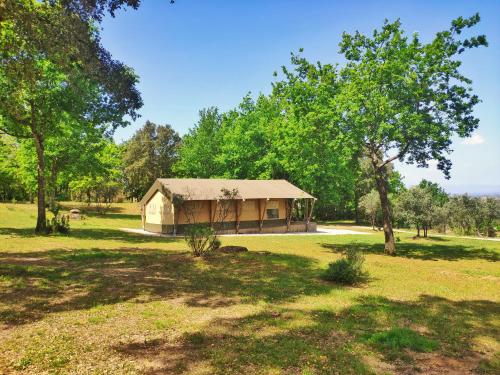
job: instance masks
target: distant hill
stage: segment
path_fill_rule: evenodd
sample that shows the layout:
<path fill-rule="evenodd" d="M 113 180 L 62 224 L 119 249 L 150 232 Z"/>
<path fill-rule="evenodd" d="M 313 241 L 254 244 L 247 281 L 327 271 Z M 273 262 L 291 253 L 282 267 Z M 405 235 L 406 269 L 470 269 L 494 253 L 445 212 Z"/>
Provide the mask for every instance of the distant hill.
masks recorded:
<path fill-rule="evenodd" d="M 500 197 L 500 186 L 490 185 L 460 185 L 446 186 L 445 184 L 444 188 L 448 193 L 453 195 L 458 194 L 464 194 L 466 193 L 472 196 L 487 196 Z"/>

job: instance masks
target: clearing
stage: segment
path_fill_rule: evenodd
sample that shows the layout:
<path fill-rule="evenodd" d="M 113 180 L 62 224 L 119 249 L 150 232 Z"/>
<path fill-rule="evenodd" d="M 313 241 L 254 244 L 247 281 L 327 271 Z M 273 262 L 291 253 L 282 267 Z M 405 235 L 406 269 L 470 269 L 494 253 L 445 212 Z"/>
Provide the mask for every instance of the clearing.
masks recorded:
<path fill-rule="evenodd" d="M 500 373 L 500 242 L 438 237 L 414 240 L 410 233 L 398 233 L 398 255 L 393 257 L 383 255 L 383 234 L 360 235 L 254 236 L 222 237 L 223 244 L 243 245 L 251 250 L 246 254 L 215 254 L 206 259 L 195 259 L 189 253 L 182 239 L 146 236 L 123 232 L 118 228 L 138 228 L 141 222 L 135 204 L 117 204 L 104 217 L 90 213 L 85 220 L 73 222 L 69 236 L 34 237 L 35 206 L 26 204 L 0 204 L 0 373 L 40 374 L 44 373 L 75 374 L 105 373 L 116 374 L 333 374 L 393 374 Z M 369 277 L 363 284 L 348 287 L 322 281 L 318 276 L 327 265 L 349 246 L 364 250 Z"/>

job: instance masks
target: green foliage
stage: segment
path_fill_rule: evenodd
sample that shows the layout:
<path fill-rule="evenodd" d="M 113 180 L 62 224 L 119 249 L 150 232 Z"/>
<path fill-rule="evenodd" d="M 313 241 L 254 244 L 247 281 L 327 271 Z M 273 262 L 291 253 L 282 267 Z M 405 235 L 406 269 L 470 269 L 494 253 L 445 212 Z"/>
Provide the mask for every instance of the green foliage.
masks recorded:
<path fill-rule="evenodd" d="M 430 194 L 432 200 L 435 205 L 442 206 L 449 201 L 449 196 L 439 184 L 423 179 L 418 186 L 423 189 L 427 190 Z"/>
<path fill-rule="evenodd" d="M 86 168 L 82 168 L 79 173 L 74 174 L 68 184 L 69 191 L 81 201 L 86 200 L 89 205 L 94 201 L 98 213 L 105 213 L 116 195 L 121 191 L 123 178 L 122 163 L 122 149 L 112 142 L 103 140 L 95 150 L 91 157 L 86 159 L 88 162 Z"/>
<path fill-rule="evenodd" d="M 435 341 L 427 338 L 408 328 L 393 328 L 387 331 L 379 332 L 371 335 L 367 338 L 367 342 L 378 347 L 394 352 L 400 352 L 404 349 L 410 349 L 419 352 L 432 352 L 438 349 L 438 343 Z"/>
<path fill-rule="evenodd" d="M 190 129 L 187 135 L 183 137 L 182 146 L 179 151 L 180 158 L 174 166 L 174 172 L 181 177 L 210 178 L 220 176 L 220 169 L 217 164 L 216 157 L 219 154 L 221 146 L 221 133 L 220 131 L 222 119 L 217 108 L 213 107 L 212 108 L 201 110 L 199 114 L 200 119 L 194 128 Z"/>
<path fill-rule="evenodd" d="M 395 215 L 398 220 L 417 229 L 417 235 L 420 236 L 420 230 L 424 229 L 424 237 L 427 237 L 427 229 L 432 226 L 433 217 L 433 213 L 437 206 L 433 201 L 432 191 L 428 188 L 423 188 L 419 186 L 415 186 L 406 191 L 405 191 L 398 195 L 395 207 Z"/>
<path fill-rule="evenodd" d="M 284 70 L 284 78 L 273 86 L 273 93 L 267 96 L 259 95 L 256 100 L 247 95 L 237 108 L 221 115 L 215 108 L 201 111 L 199 123 L 183 138 L 179 161 L 174 170 L 182 177 L 219 177 L 245 179 L 286 179 L 318 197 L 317 210 L 325 216 L 332 215 L 332 212 L 345 210 L 349 205 L 354 185 L 354 166 L 352 149 L 346 139 L 337 138 L 342 132 L 335 121 L 335 112 L 325 104 L 337 93 L 337 78 L 331 66 L 324 67 L 311 65 L 303 59 L 292 57 L 293 71 Z M 312 71 L 310 75 L 305 74 L 307 70 Z"/>
<path fill-rule="evenodd" d="M 143 105 L 136 87 L 137 77 L 131 69 L 120 62 L 113 60 L 108 52 L 99 44 L 99 29 L 66 2 L 50 1 L 21 0 L 2 3 L 0 22 L 0 51 L 2 62 L 0 66 L 0 131 L 13 136 L 18 140 L 31 139 L 36 157 L 38 200 L 39 207 L 36 230 L 44 232 L 46 223 L 45 206 L 47 163 L 57 171 L 57 156 L 63 156 L 58 160 L 66 160 L 64 150 L 51 160 L 47 159 L 51 140 L 54 151 L 57 145 L 66 143 L 65 126 L 76 127 L 81 135 L 98 128 L 103 133 L 112 132 L 116 127 L 128 124 L 124 117 L 136 118 L 138 109 Z M 55 188 L 53 183 L 48 186 L 53 198 Z"/>
<path fill-rule="evenodd" d="M 361 251 L 358 250 L 353 247 L 351 247 L 346 250 L 345 256 L 335 261 L 330 263 L 327 269 L 322 276 L 325 280 L 331 281 L 343 284 L 347 284 L 351 285 L 362 280 L 367 275 L 363 270 L 363 266 L 365 258 Z"/>
<path fill-rule="evenodd" d="M 135 133 L 131 139 L 124 143 L 123 162 L 124 173 L 125 191 L 130 197 L 140 198 L 144 195 L 157 178 L 165 178 L 172 177 L 173 172 L 172 168 L 178 157 L 178 150 L 181 139 L 177 132 L 174 131 L 170 125 L 157 125 L 147 120 L 144 126 Z"/>
<path fill-rule="evenodd" d="M 0 201 L 17 200 L 25 200 L 29 199 L 29 190 L 24 187 L 23 182 L 19 173 L 19 164 L 18 160 L 19 150 L 19 145 L 14 138 L 4 134 L 0 134 Z"/>
<path fill-rule="evenodd" d="M 399 20 L 393 22 L 385 21 L 384 25 L 370 35 L 359 33 L 341 35 L 340 52 L 348 62 L 340 71 L 342 87 L 334 102 L 342 115 L 342 124 L 353 145 L 360 147 L 360 152 L 370 157 L 381 200 L 385 235 L 385 252 L 392 254 L 396 251 L 392 229 L 392 218 L 388 193 L 387 164 L 395 160 L 427 168 L 429 160 L 436 160 L 438 168 L 449 178 L 451 162 L 448 158 L 453 135 L 468 137 L 477 128 L 479 121 L 472 113 L 480 98 L 472 93 L 471 81 L 460 72 L 461 61 L 457 58 L 465 49 L 487 45 L 485 36 L 474 36 L 468 39 L 462 39 L 462 32 L 480 22 L 477 14 L 469 18 L 454 20 L 449 30 L 438 32 L 431 42 L 423 44 L 417 32 L 410 36 L 405 33 Z"/>
<path fill-rule="evenodd" d="M 67 234 L 70 230 L 69 216 L 68 215 L 64 215 L 60 216 L 56 214 L 54 214 L 53 218 L 49 220 L 47 220 L 46 228 L 46 234 L 55 233 Z"/>
<path fill-rule="evenodd" d="M 471 197 L 466 194 L 458 196 L 451 197 L 449 203 L 449 224 L 453 231 L 459 234 L 468 235 L 483 235 L 495 238 L 497 229 L 496 226 L 500 218 L 500 200 L 497 198 L 489 198 Z"/>
<path fill-rule="evenodd" d="M 278 107 L 274 99 L 261 95 L 255 101 L 247 94 L 237 108 L 225 113 L 222 117 L 220 150 L 216 157 L 216 162 L 222 176 L 228 178 L 245 179 L 260 179 L 281 178 L 280 171 L 275 155 L 277 144 L 273 130 L 276 125 Z"/>
<path fill-rule="evenodd" d="M 380 200 L 378 192 L 375 190 L 371 190 L 369 193 L 361 197 L 359 202 L 359 206 L 365 213 L 370 219 L 373 230 L 374 229 L 377 221 L 377 217 L 380 216 L 381 212 Z"/>
<path fill-rule="evenodd" d="M 184 237 L 187 244 L 195 257 L 203 256 L 219 248 L 221 244 L 220 240 L 217 238 L 215 230 L 211 227 L 207 225 L 199 224 L 191 224 L 185 228 Z"/>

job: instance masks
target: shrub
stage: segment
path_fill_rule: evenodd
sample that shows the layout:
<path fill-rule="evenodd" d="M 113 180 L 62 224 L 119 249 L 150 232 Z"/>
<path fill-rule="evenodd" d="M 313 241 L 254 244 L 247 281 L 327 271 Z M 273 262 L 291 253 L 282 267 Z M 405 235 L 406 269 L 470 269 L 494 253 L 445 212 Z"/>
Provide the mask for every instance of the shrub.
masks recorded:
<path fill-rule="evenodd" d="M 212 227 L 205 225 L 197 224 L 193 224 L 186 228 L 184 237 L 186 242 L 193 253 L 194 256 L 202 256 L 210 252 L 219 248 L 221 244 L 220 240 L 216 237 L 216 231 Z"/>
<path fill-rule="evenodd" d="M 327 270 L 323 273 L 323 278 L 329 281 L 332 281 L 344 284 L 353 284 L 361 280 L 366 274 L 363 270 L 364 256 L 360 251 L 350 248 L 342 258 L 330 263 Z"/>
<path fill-rule="evenodd" d="M 60 217 L 56 215 L 50 220 L 47 220 L 47 234 L 52 233 L 61 233 L 65 234 L 69 233 L 70 229 L 69 219 L 68 215 L 63 215 Z"/>

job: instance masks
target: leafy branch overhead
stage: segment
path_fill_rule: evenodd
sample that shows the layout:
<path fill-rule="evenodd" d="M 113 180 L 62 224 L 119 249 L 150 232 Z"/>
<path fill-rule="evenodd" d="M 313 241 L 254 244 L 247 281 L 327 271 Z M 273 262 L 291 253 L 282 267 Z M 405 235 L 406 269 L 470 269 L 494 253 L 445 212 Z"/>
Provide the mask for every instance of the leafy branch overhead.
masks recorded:
<path fill-rule="evenodd" d="M 340 50 L 347 58 L 347 65 L 341 72 L 345 85 L 339 98 L 339 105 L 347 126 L 369 153 L 378 156 L 377 168 L 397 159 L 425 167 L 431 159 L 437 160 L 439 169 L 448 177 L 452 165 L 446 155 L 450 152 L 451 136 L 455 133 L 461 137 L 467 137 L 477 128 L 479 121 L 473 114 L 473 109 L 480 99 L 472 92 L 471 81 L 459 72 L 461 61 L 456 58 L 466 49 L 487 45 L 486 37 L 482 35 L 462 39 L 458 38 L 464 30 L 477 24 L 480 19 L 478 14 L 466 19 L 460 17 L 452 22 L 451 29 L 437 33 L 431 43 L 423 44 L 416 32 L 410 37 L 405 35 L 399 20 L 392 23 L 386 20 L 381 30 L 375 30 L 372 36 L 368 37 L 358 32 L 353 35 L 343 33 Z"/>

